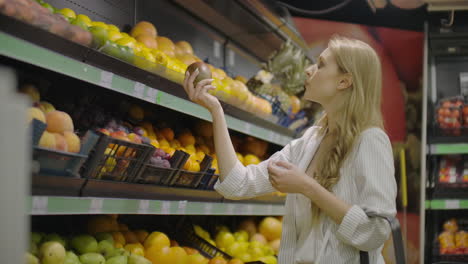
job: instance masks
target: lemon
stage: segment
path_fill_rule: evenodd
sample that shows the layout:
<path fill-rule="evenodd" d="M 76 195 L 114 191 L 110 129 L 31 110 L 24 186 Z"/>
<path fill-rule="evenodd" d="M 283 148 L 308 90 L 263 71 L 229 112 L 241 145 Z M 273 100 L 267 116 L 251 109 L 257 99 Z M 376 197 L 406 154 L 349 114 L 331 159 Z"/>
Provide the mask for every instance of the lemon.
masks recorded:
<path fill-rule="evenodd" d="M 77 18 L 73 20 L 70 23 L 73 25 L 75 25 L 85 30 L 88 30 L 88 26 L 84 21 Z"/>
<path fill-rule="evenodd" d="M 101 27 L 95 26 L 93 26 L 89 28 L 90 33 L 93 35 L 93 45 L 97 47 L 99 47 L 103 46 L 108 38 L 108 34 L 107 30 Z"/>
<path fill-rule="evenodd" d="M 106 23 L 98 21 L 92 21 L 91 24 L 93 27 L 99 27 L 107 30 L 108 29 L 108 25 Z"/>
<path fill-rule="evenodd" d="M 118 45 L 126 46 L 132 48 L 132 50 L 135 46 L 135 41 L 130 37 L 125 37 L 125 36 L 115 41 Z"/>
<path fill-rule="evenodd" d="M 120 32 L 120 29 L 116 26 L 112 24 L 108 24 L 107 27 L 108 25 L 108 30 Z"/>
<path fill-rule="evenodd" d="M 58 11 L 58 13 L 59 13 L 66 17 L 70 19 L 75 19 L 76 17 L 76 15 L 74 11 L 68 8 L 64 8 Z"/>
<path fill-rule="evenodd" d="M 112 30 L 108 32 L 108 36 L 109 40 L 114 41 L 118 40 L 118 39 L 122 38 L 122 34 L 120 32 L 112 31 Z"/>
<path fill-rule="evenodd" d="M 91 19 L 87 16 L 82 14 L 78 14 L 77 16 L 76 14 L 76 19 L 79 20 L 83 21 L 88 27 L 92 25 L 92 23 Z"/>
<path fill-rule="evenodd" d="M 155 58 L 156 62 L 164 66 L 167 64 L 168 59 L 166 55 L 161 51 L 156 49 L 152 49 L 151 52 Z"/>

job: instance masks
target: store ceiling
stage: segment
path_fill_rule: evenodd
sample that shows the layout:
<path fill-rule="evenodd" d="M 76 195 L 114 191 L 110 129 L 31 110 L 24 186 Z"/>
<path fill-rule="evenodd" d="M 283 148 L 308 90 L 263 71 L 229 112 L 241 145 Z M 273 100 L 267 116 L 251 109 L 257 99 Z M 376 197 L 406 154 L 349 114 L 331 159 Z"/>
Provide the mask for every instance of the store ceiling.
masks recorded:
<path fill-rule="evenodd" d="M 285 5 L 280 4 L 283 3 L 301 9 L 312 12 L 330 9 L 336 6 L 343 5 L 339 9 L 328 12 L 324 14 L 309 14 L 288 8 L 291 15 L 296 16 L 353 23 L 402 29 L 418 31 L 423 31 L 424 22 L 428 17 L 426 5 L 420 5 L 416 8 L 412 9 L 401 9 L 396 5 L 412 7 L 407 3 L 414 2 L 413 6 L 418 6 L 416 2 L 421 0 L 349 0 L 333 0 L 284 0 L 278 1 L 274 0 L 264 1 L 279 13 L 284 13 Z M 387 5 L 383 8 L 378 8 L 375 13 L 370 6 L 369 1 L 378 5 L 382 3 Z"/>

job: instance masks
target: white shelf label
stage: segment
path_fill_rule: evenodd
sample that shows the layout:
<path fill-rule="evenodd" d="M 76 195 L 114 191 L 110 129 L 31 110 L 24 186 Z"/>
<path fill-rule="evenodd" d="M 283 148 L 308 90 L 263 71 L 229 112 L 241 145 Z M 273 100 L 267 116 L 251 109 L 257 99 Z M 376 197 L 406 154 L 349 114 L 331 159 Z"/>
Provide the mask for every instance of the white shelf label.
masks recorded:
<path fill-rule="evenodd" d="M 110 72 L 105 71 L 101 71 L 101 77 L 100 82 L 99 84 L 104 87 L 109 88 L 111 88 L 112 84 L 112 81 L 114 74 Z"/>
<path fill-rule="evenodd" d="M 95 198 L 93 199 L 92 199 L 90 204 L 89 213 L 97 214 L 102 213 L 103 201 L 103 199 Z"/>
<path fill-rule="evenodd" d="M 171 202 L 169 201 L 163 201 L 161 207 L 161 214 L 166 215 L 170 214 L 171 204 Z"/>
<path fill-rule="evenodd" d="M 253 211 L 253 205 L 249 204 L 248 204 L 245 209 L 246 214 L 248 215 L 252 215 Z"/>
<path fill-rule="evenodd" d="M 245 128 L 244 126 L 245 132 L 246 134 L 250 134 L 251 132 L 252 127 L 250 123 L 245 123 Z"/>
<path fill-rule="evenodd" d="M 460 204 L 459 200 L 445 200 L 445 208 L 448 209 L 458 209 L 460 208 Z"/>
<path fill-rule="evenodd" d="M 187 200 L 182 200 L 184 201 L 179 201 L 178 206 L 178 214 L 185 214 L 186 210 L 187 202 Z"/>
<path fill-rule="evenodd" d="M 236 206 L 235 204 L 227 204 L 226 211 L 227 214 L 229 215 L 233 215 L 235 210 Z"/>
<path fill-rule="evenodd" d="M 218 41 L 214 40 L 213 47 L 213 53 L 215 58 L 220 58 L 221 56 L 221 45 Z"/>
<path fill-rule="evenodd" d="M 158 90 L 153 88 L 148 87 L 146 90 L 145 98 L 143 98 L 147 101 L 152 102 L 150 103 L 155 103 L 158 95 Z"/>
<path fill-rule="evenodd" d="M 150 201 L 148 200 L 140 200 L 139 204 L 138 213 L 141 214 L 147 214 L 149 213 L 149 209 Z"/>
<path fill-rule="evenodd" d="M 270 203 L 267 207 L 267 215 L 272 215 L 273 213 L 273 205 L 271 204 Z"/>
<path fill-rule="evenodd" d="M 234 51 L 230 50 L 228 50 L 228 64 L 231 66 L 235 66 L 235 55 Z"/>
<path fill-rule="evenodd" d="M 133 96 L 139 98 L 143 98 L 145 88 L 145 84 L 137 82 L 135 82 L 134 89 L 132 93 Z"/>
<path fill-rule="evenodd" d="M 33 197 L 32 204 L 32 214 L 46 214 L 48 210 L 48 197 Z"/>
<path fill-rule="evenodd" d="M 204 210 L 205 215 L 211 215 L 212 213 L 213 204 L 211 203 L 205 203 Z"/>

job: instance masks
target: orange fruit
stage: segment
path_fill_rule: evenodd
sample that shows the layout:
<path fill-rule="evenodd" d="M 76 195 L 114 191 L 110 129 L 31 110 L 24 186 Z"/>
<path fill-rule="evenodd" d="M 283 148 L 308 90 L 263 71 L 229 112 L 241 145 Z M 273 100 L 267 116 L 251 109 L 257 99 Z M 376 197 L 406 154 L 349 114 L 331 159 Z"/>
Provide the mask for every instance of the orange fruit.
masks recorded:
<path fill-rule="evenodd" d="M 117 231 L 118 227 L 116 221 L 110 217 L 108 216 L 103 215 L 99 216 L 95 216 L 91 218 L 88 222 L 87 227 L 88 232 L 92 235 L 102 232 L 110 232 Z"/>
<path fill-rule="evenodd" d="M 131 243 L 129 244 L 135 243 L 139 243 L 139 239 L 138 238 L 135 234 L 134 232 L 130 231 L 122 231 L 123 236 L 124 235 L 126 242 L 127 243 Z"/>
<path fill-rule="evenodd" d="M 135 230 L 134 232 L 137 237 L 139 242 L 142 243 L 144 243 L 145 240 L 149 234 L 147 231 L 143 230 Z"/>
<path fill-rule="evenodd" d="M 161 134 L 163 135 L 166 140 L 170 141 L 174 140 L 174 131 L 170 128 L 164 128 L 160 130 Z"/>
<path fill-rule="evenodd" d="M 170 263 L 170 247 L 164 247 L 159 249 L 155 248 L 147 248 L 145 252 L 145 257 L 149 260 L 154 264 L 163 264 Z"/>
<path fill-rule="evenodd" d="M 280 221 L 277 219 L 273 217 L 265 217 L 261 222 L 259 226 L 259 232 L 269 241 L 276 240 L 274 239 L 279 239 L 281 236 L 282 229 L 282 225 Z"/>
<path fill-rule="evenodd" d="M 193 248 L 187 247 L 181 247 L 186 251 L 187 255 L 190 255 L 199 254 L 199 251 Z"/>
<path fill-rule="evenodd" d="M 148 249 L 148 248 L 159 249 L 170 246 L 170 241 L 166 234 L 165 234 L 161 232 L 152 232 L 146 239 L 144 242 L 144 247 Z"/>
<path fill-rule="evenodd" d="M 175 43 L 175 46 L 181 50 L 182 52 L 182 54 L 188 54 L 193 55 L 193 49 L 191 45 L 186 41 L 178 41 L 179 42 Z"/>
<path fill-rule="evenodd" d="M 227 264 L 227 262 L 224 258 L 220 256 L 215 256 L 217 257 L 212 258 L 209 263 L 210 264 Z"/>
<path fill-rule="evenodd" d="M 167 55 L 171 57 L 174 57 L 175 55 L 175 46 L 172 41 L 168 38 L 167 37 L 163 37 L 157 36 L 156 39 L 158 47 L 158 49 L 165 53 Z"/>
<path fill-rule="evenodd" d="M 193 145 L 197 142 L 195 142 L 195 137 L 189 132 L 184 132 L 180 134 L 179 133 L 178 139 L 181 144 L 185 147 L 189 145 Z"/>
<path fill-rule="evenodd" d="M 208 264 L 209 260 L 207 259 L 203 256 L 199 254 L 192 254 L 194 255 L 189 255 L 187 258 L 187 264 Z"/>
<path fill-rule="evenodd" d="M 111 233 L 113 237 L 114 241 L 114 245 L 118 243 L 118 244 L 125 245 L 126 243 L 125 237 L 124 237 L 122 233 L 118 231 L 116 231 Z"/>
<path fill-rule="evenodd" d="M 130 33 L 131 36 L 136 37 L 141 34 L 146 34 L 154 38 L 157 36 L 157 31 L 153 24 L 149 22 L 145 21 L 141 21 L 135 25 L 132 29 Z"/>
<path fill-rule="evenodd" d="M 134 38 L 136 39 L 136 40 L 146 46 L 147 48 L 152 49 L 157 49 L 157 42 L 154 38 L 149 35 L 148 35 L 141 34 Z"/>
<path fill-rule="evenodd" d="M 178 242 L 174 240 L 170 240 L 170 247 L 178 247 L 179 246 Z"/>

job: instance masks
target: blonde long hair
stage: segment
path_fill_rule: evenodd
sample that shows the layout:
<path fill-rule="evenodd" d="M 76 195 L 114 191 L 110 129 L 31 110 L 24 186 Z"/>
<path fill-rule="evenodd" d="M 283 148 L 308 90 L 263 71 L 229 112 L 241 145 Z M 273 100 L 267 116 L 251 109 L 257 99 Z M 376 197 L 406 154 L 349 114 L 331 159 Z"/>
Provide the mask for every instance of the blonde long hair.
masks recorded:
<path fill-rule="evenodd" d="M 326 159 L 323 157 L 318 157 L 319 162 L 314 177 L 324 188 L 331 191 L 340 178 L 340 169 L 351 151 L 356 140 L 364 129 L 371 127 L 378 127 L 383 128 L 383 121 L 381 111 L 381 101 L 382 79 L 381 66 L 379 58 L 375 51 L 367 44 L 358 40 L 341 37 L 333 37 L 328 44 L 330 51 L 334 54 L 337 64 L 342 72 L 351 74 L 353 82 L 351 87 L 344 90 L 344 98 L 340 111 L 340 115 L 337 115 L 335 135 L 336 141 L 329 151 L 325 151 Z M 321 127 L 319 133 L 324 136 L 327 133 L 328 121 L 326 114 L 315 124 Z M 312 212 L 316 223 L 320 216 L 320 210 L 317 206 L 312 206 Z"/>

